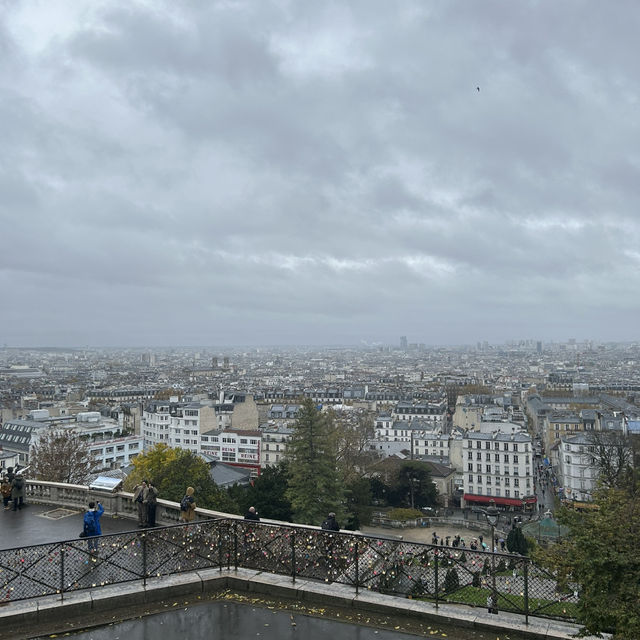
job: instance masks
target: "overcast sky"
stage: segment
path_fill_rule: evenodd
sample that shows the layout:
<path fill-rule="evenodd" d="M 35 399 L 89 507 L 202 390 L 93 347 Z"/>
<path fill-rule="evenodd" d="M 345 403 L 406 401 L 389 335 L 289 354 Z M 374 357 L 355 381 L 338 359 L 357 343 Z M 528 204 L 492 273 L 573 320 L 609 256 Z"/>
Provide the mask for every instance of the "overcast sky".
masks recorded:
<path fill-rule="evenodd" d="M 637 1 L 341 1 L 263 0 L 192 1 L 0 0 L 0 343 L 11 345 L 102 346 L 398 343 L 402 334 L 411 342 L 452 344 L 525 339 L 638 340 L 640 289 L 640 6 Z"/>

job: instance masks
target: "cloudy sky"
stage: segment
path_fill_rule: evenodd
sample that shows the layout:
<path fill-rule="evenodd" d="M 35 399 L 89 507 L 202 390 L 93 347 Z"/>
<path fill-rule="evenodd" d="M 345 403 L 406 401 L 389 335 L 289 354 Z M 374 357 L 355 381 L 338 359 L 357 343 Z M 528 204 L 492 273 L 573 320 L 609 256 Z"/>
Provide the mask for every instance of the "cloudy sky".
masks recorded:
<path fill-rule="evenodd" d="M 533 1 L 252 0 L 194 1 L 0 0 L 0 344 L 102 346 L 398 343 L 400 335 L 432 345 L 527 339 L 637 340 L 640 310 L 640 10 L 637 0 Z"/>

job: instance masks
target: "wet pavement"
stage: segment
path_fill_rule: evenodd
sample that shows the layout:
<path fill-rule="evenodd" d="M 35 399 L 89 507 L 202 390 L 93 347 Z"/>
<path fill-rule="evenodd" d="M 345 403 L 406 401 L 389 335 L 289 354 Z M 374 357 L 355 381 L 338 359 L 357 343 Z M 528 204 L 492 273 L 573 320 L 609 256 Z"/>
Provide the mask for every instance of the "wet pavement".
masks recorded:
<path fill-rule="evenodd" d="M 416 636 L 446 637 L 450 640 L 494 640 L 497 633 L 430 624 L 408 623 L 404 630 L 402 619 L 376 619 L 375 614 L 365 614 L 354 622 L 340 621 L 340 616 L 347 617 L 350 612 L 343 610 L 315 609 L 312 614 L 289 609 L 282 603 L 263 602 L 263 606 L 240 602 L 224 601 L 192 604 L 188 602 L 174 603 L 171 610 L 135 618 L 135 619 L 64 635 L 75 640 L 158 640 L 186 640 L 215 637 L 221 640 L 245 640 L 252 637 L 261 640 L 310 640 L 329 638 L 336 640 L 415 640 Z M 47 638 L 52 636 L 41 636 L 37 640 Z"/>
<path fill-rule="evenodd" d="M 59 509 L 51 505 L 27 504 L 20 510 L 16 511 L 0 509 L 0 549 L 8 549 L 17 547 L 65 541 L 77 538 L 83 527 L 83 511 L 68 509 Z M 132 520 L 110 516 L 105 513 L 101 519 L 102 533 L 106 534 L 137 530 L 136 522 Z"/>

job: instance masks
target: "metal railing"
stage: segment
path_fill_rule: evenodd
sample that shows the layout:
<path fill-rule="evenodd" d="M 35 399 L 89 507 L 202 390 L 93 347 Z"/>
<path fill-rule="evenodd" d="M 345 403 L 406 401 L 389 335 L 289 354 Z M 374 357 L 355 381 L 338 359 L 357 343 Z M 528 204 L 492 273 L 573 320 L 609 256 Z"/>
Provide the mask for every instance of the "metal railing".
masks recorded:
<path fill-rule="evenodd" d="M 145 584 L 151 578 L 210 568 L 229 569 L 246 568 L 298 578 L 349 585 L 357 591 L 368 590 L 391 595 L 433 601 L 436 607 L 445 602 L 485 607 L 492 592 L 491 552 L 439 546 L 343 532 L 331 532 L 304 526 L 262 523 L 227 518 L 218 518 L 205 521 L 106 535 L 91 539 L 78 539 L 5 550 L 0 555 L 0 603 L 54 595 L 63 595 L 79 590 L 140 580 Z M 574 620 L 579 597 L 577 590 L 561 594 L 553 576 L 527 558 L 517 555 L 497 553 L 495 559 L 495 580 L 498 610 L 524 614 L 526 623 L 531 615 L 566 620 Z M 90 550 L 89 541 L 97 543 L 97 551 Z"/>

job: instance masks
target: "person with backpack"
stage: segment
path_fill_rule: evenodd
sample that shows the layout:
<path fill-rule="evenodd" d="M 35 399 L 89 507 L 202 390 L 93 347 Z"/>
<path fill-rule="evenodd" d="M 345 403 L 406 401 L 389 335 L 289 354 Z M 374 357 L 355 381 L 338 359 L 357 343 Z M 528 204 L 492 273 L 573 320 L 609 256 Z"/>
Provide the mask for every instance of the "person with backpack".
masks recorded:
<path fill-rule="evenodd" d="M 104 508 L 100 502 L 97 503 L 97 509 L 95 502 L 91 501 L 88 505 L 88 509 L 84 515 L 83 533 L 87 540 L 89 552 L 93 553 L 98 551 L 98 537 L 102 535 L 100 519 L 104 512 Z"/>
<path fill-rule="evenodd" d="M 195 514 L 196 504 L 193 495 L 195 491 L 193 487 L 187 487 L 185 495 L 182 499 L 180 505 L 180 522 L 192 522 L 195 518 Z"/>
<path fill-rule="evenodd" d="M 13 501 L 13 511 L 15 511 L 22 508 L 24 504 L 25 490 L 25 480 L 23 476 L 18 472 L 13 478 L 11 485 L 11 497 Z"/>

